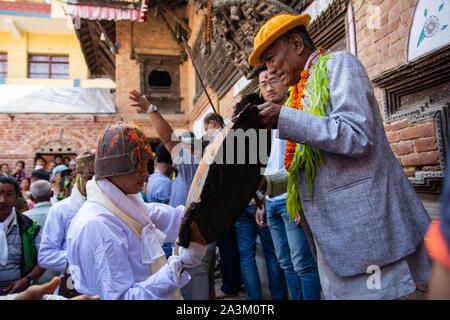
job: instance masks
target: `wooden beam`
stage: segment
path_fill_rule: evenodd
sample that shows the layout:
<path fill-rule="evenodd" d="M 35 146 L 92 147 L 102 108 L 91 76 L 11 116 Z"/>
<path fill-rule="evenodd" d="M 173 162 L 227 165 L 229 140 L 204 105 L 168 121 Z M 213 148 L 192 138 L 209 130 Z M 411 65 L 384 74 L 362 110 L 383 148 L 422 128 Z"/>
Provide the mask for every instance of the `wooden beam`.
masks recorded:
<path fill-rule="evenodd" d="M 111 74 L 115 72 L 115 60 L 115 56 L 108 49 L 105 43 L 101 41 L 99 36 L 95 29 L 96 27 L 94 23 L 88 20 L 87 22 L 90 30 L 92 40 L 92 44 L 94 49 L 97 61 L 103 66 L 109 70 Z"/>
<path fill-rule="evenodd" d="M 90 42 L 90 37 L 89 40 L 82 40 L 81 36 L 82 32 L 84 34 L 90 34 L 90 31 L 87 24 L 85 23 L 84 19 L 81 19 L 80 29 L 76 28 L 75 27 L 75 32 L 80 43 L 81 48 L 90 72 L 93 73 L 94 69 L 94 67 L 92 64 L 90 57 L 91 56 L 90 51 L 91 53 L 93 49 L 92 47 L 88 48 L 86 42 Z"/>
<path fill-rule="evenodd" d="M 108 33 L 107 33 L 105 29 L 99 20 L 95 20 L 95 22 L 100 31 L 104 36 L 105 37 L 105 41 L 108 46 L 109 47 L 113 49 L 113 53 L 116 54 L 118 53 L 117 49 L 113 42 L 110 38 Z"/>
<path fill-rule="evenodd" d="M 106 54 L 111 60 L 113 62 L 115 61 L 115 57 L 114 55 L 105 43 L 105 42 L 101 40 L 101 32 L 96 23 L 97 21 L 93 22 L 89 20 L 90 27 L 92 31 L 91 37 L 92 35 L 93 39 L 93 42 L 100 46 Z"/>

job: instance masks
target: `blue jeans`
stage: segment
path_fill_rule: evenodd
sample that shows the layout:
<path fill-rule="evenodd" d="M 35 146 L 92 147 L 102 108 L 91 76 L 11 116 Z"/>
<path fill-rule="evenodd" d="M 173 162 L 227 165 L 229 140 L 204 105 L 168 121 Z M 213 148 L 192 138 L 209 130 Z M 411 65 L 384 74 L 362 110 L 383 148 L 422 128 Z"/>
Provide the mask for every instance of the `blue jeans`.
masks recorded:
<path fill-rule="evenodd" d="M 304 231 L 302 227 L 297 226 L 293 219 L 290 223 L 286 211 L 286 200 L 280 200 L 278 201 L 266 201 L 266 211 L 275 212 L 283 218 L 285 228 L 285 232 L 289 246 L 291 261 L 294 269 L 301 281 L 302 298 L 305 300 L 321 300 L 321 287 L 317 265 L 312 254 Z M 271 223 L 269 216 L 267 213 L 269 228 Z"/>
<path fill-rule="evenodd" d="M 302 300 L 302 292 L 301 281 L 291 262 L 291 254 L 287 237 L 285 225 L 282 215 L 286 213 L 286 200 L 274 201 L 266 199 L 266 212 L 267 224 L 270 230 L 277 257 L 280 265 L 284 272 L 286 282 L 291 300 Z"/>
<path fill-rule="evenodd" d="M 240 262 L 242 279 L 248 294 L 247 300 L 262 300 L 262 290 L 258 271 L 255 258 L 256 254 L 256 240 L 257 234 L 259 234 L 263 248 L 267 268 L 269 284 L 269 288 L 271 295 L 274 300 L 282 300 L 286 298 L 286 289 L 284 284 L 283 273 L 277 260 L 270 232 L 267 228 L 260 227 L 255 221 L 256 206 L 249 206 L 235 224 L 239 251 L 240 255 Z"/>

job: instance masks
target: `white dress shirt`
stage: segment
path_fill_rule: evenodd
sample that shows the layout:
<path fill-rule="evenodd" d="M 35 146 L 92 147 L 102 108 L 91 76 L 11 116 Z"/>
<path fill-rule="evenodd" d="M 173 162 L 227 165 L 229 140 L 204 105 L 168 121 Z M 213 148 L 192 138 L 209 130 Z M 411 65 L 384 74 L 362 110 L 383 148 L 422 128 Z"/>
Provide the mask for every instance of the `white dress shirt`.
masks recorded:
<path fill-rule="evenodd" d="M 43 230 L 42 238 L 38 256 L 39 265 L 44 268 L 63 273 L 67 265 L 66 238 L 69 227 L 72 220 L 78 211 L 86 200 L 84 196 L 74 187 L 70 196 L 67 198 L 54 204 L 51 208 L 48 214 Z"/>
<path fill-rule="evenodd" d="M 186 272 L 182 272 L 178 278 L 167 264 L 154 274 L 151 274 L 149 265 L 141 262 L 141 241 L 135 233 L 112 212 L 100 205 L 88 200 L 82 207 L 71 223 L 67 236 L 67 251 L 71 274 L 74 281 L 75 288 L 79 293 L 100 296 L 102 300 L 114 300 L 118 299 L 133 300 L 171 299 L 176 289 L 183 287 L 190 279 L 190 275 Z M 157 203 L 146 204 L 149 216 L 154 225 L 167 236 L 166 241 L 172 242 L 176 240 L 184 209 L 182 206 L 175 208 Z"/>

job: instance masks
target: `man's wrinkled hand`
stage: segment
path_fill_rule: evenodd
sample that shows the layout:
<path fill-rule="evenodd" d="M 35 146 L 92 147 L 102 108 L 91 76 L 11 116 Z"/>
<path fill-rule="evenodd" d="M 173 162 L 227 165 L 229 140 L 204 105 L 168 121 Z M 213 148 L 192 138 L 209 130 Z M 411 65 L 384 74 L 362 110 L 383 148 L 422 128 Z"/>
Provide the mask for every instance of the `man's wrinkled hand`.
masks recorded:
<path fill-rule="evenodd" d="M 279 114 L 281 110 L 281 106 L 275 104 L 271 102 L 267 102 L 258 106 L 259 112 L 242 123 L 242 128 L 245 129 L 253 128 L 256 129 L 276 129 L 277 127 Z"/>
<path fill-rule="evenodd" d="M 148 109 L 150 105 L 150 102 L 145 95 L 141 95 L 137 90 L 132 90 L 129 94 L 129 99 L 133 101 L 135 103 L 130 105 L 133 107 L 136 107 L 140 109 L 141 111 L 146 112 Z"/>

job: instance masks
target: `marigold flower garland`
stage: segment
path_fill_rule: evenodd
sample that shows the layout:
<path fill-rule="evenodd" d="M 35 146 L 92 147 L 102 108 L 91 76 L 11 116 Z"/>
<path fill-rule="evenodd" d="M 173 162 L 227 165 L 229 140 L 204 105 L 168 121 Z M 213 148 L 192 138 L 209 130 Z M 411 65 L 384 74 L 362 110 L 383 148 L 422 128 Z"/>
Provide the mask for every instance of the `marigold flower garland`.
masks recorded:
<path fill-rule="evenodd" d="M 326 112 L 325 108 L 328 106 L 329 90 L 329 86 L 328 69 L 326 63 L 332 56 L 331 52 L 324 55 L 322 51 L 314 66 L 314 73 L 309 80 L 310 72 L 308 68 L 302 72 L 300 82 L 293 87 L 291 99 L 290 107 L 300 110 L 322 117 L 326 117 Z M 322 159 L 320 150 L 306 145 L 299 144 L 289 141 L 286 143 L 285 158 L 285 167 L 288 172 L 287 199 L 287 213 L 290 218 L 294 219 L 298 211 L 301 215 L 303 212 L 299 196 L 298 183 L 298 169 L 304 169 L 307 183 L 310 201 L 312 198 L 312 183 L 319 164 Z M 306 95 L 309 100 L 311 106 L 305 108 L 303 99 Z"/>
<path fill-rule="evenodd" d="M 301 79 L 298 84 L 294 86 L 292 91 L 290 107 L 299 110 L 303 110 L 303 106 L 302 102 L 304 95 L 305 84 L 309 76 L 309 68 L 301 72 Z M 285 156 L 284 160 L 285 168 L 288 172 L 291 166 L 292 162 L 296 149 L 297 143 L 291 141 L 287 141 L 286 143 Z"/>

